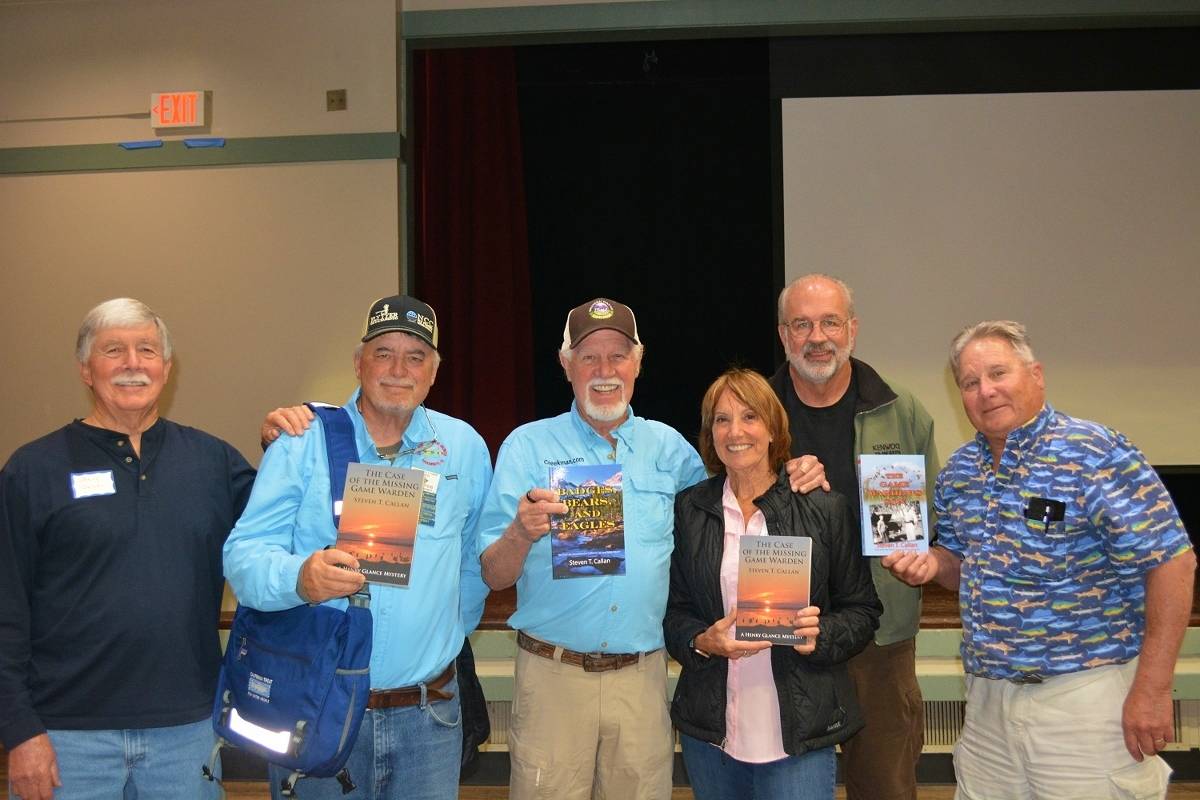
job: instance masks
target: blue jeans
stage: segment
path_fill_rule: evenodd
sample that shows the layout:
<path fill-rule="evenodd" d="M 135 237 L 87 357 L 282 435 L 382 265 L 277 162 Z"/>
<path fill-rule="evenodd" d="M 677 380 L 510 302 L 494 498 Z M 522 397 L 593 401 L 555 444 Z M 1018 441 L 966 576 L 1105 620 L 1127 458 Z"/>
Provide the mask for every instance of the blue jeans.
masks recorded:
<path fill-rule="evenodd" d="M 833 746 L 772 762 L 759 764 L 743 762 L 732 758 L 712 744 L 681 734 L 683 755 L 695 800 L 833 800 L 836 777 L 836 756 Z"/>
<path fill-rule="evenodd" d="M 455 694 L 452 700 L 429 702 L 416 706 L 366 711 L 346 767 L 357 789 L 344 795 L 336 778 L 301 778 L 296 785 L 296 797 L 300 800 L 457 800 L 462 746 L 461 716 L 457 682 L 455 677 L 442 690 Z M 269 769 L 272 797 L 280 800 L 279 787 L 290 771 L 271 765 Z"/>
<path fill-rule="evenodd" d="M 178 798 L 213 800 L 218 797 L 219 785 L 202 777 L 200 767 L 208 761 L 215 742 L 211 721 L 207 718 L 198 722 L 169 727 L 119 730 L 49 730 L 48 734 L 54 748 L 62 785 L 54 794 L 56 800 L 174 800 Z"/>

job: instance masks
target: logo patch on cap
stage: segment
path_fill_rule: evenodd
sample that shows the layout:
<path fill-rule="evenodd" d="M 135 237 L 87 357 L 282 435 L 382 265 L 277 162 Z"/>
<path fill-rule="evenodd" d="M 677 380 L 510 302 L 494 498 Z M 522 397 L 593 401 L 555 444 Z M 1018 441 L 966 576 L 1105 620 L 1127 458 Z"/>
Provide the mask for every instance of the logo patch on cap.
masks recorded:
<path fill-rule="evenodd" d="M 368 326 L 380 324 L 382 322 L 398 320 L 400 314 L 390 311 L 388 304 L 384 304 L 380 310 L 368 318 Z"/>
<path fill-rule="evenodd" d="M 433 329 L 433 322 L 428 317 L 410 309 L 406 314 L 406 319 L 410 322 L 419 326 L 432 333 Z"/>
<path fill-rule="evenodd" d="M 614 313 L 613 307 L 607 302 L 603 300 L 598 300 L 589 307 L 588 315 L 594 319 L 602 320 L 607 319 L 612 317 Z"/>

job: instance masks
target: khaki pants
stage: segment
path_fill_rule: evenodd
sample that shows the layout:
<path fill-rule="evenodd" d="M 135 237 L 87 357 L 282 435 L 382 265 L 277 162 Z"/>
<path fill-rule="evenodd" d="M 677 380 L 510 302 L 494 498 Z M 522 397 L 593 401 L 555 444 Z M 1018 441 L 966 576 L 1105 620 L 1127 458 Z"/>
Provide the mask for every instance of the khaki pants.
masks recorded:
<path fill-rule="evenodd" d="M 917 800 L 916 768 L 923 745 L 923 703 L 915 667 L 915 638 L 883 646 L 872 643 L 846 664 L 866 723 L 862 730 L 842 745 L 845 786 L 848 800 Z"/>
<path fill-rule="evenodd" d="M 1126 750 L 1122 729 L 1122 708 L 1136 670 L 1136 660 L 1126 664 L 1106 666 L 1051 678 L 1040 684 L 1020 684 L 968 675 L 966 713 L 963 731 L 954 750 L 958 800 L 1107 800 L 1111 798 L 1146 800 L 1165 797 L 1171 769 L 1158 755 L 1136 762 Z"/>
<path fill-rule="evenodd" d="M 661 650 L 644 656 L 638 663 L 609 672 L 591 672 L 518 649 L 509 744 L 511 764 L 510 799 L 552 798 L 556 800 L 660 800 L 671 795 L 674 744 L 667 705 L 665 653 Z"/>

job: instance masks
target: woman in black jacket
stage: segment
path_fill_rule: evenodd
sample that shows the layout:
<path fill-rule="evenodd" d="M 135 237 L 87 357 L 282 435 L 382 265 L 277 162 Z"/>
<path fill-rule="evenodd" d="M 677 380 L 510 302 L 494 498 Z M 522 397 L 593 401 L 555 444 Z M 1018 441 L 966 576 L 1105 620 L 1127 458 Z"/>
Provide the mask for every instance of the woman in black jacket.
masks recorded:
<path fill-rule="evenodd" d="M 709 387 L 703 401 L 700 453 L 713 476 L 676 496 L 674 542 L 664 629 L 668 651 L 683 666 L 672 706 L 672 719 L 682 735 L 684 758 L 697 800 L 760 798 L 832 799 L 836 765 L 833 746 L 853 735 L 863 723 L 844 664 L 869 642 L 882 612 L 843 496 L 819 491 L 804 495 L 792 493 L 779 471 L 790 453 L 790 435 L 785 412 L 766 380 L 755 372 L 737 369 L 726 372 Z M 775 646 L 765 641 L 739 642 L 735 638 L 739 538 L 744 535 L 781 535 L 811 537 L 810 606 L 800 611 L 793 623 L 804 644 Z"/>

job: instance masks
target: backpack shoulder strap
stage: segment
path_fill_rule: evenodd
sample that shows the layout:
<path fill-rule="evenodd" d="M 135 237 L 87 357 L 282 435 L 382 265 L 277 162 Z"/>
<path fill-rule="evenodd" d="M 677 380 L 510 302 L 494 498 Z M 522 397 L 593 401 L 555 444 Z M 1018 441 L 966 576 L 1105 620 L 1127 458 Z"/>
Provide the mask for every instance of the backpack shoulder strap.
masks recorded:
<path fill-rule="evenodd" d="M 353 426 L 349 415 L 343 408 L 322 403 L 310 402 L 305 404 L 321 419 L 326 442 L 328 458 L 333 519 L 336 528 L 339 522 L 345 481 L 349 463 L 357 462 L 358 456 Z"/>

